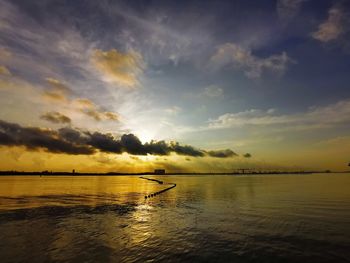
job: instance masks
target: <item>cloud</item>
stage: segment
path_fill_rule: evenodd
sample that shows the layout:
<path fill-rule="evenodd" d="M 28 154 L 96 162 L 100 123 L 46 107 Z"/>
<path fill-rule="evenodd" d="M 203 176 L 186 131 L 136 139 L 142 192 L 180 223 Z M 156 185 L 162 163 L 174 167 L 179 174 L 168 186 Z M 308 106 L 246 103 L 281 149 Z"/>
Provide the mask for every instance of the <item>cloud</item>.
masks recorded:
<path fill-rule="evenodd" d="M 122 45 L 127 43 L 127 46 L 139 51 L 143 54 L 147 61 L 154 65 L 166 64 L 170 62 L 175 66 L 184 61 L 196 60 L 203 57 L 203 53 L 210 47 L 213 41 L 213 33 L 210 29 L 214 26 L 214 18 L 212 14 L 208 15 L 201 13 L 201 19 L 197 19 L 199 13 L 188 6 L 181 12 L 168 5 L 159 8 L 147 7 L 145 5 L 142 12 L 130 7 L 130 5 L 125 5 L 120 2 L 115 4 L 114 8 L 108 8 L 105 12 L 121 19 L 120 24 L 127 20 L 127 25 L 124 25 L 123 30 L 118 35 L 117 41 Z"/>
<path fill-rule="evenodd" d="M 245 158 L 251 158 L 253 156 L 249 153 L 247 153 L 242 156 Z"/>
<path fill-rule="evenodd" d="M 103 115 L 105 119 L 115 121 L 119 121 L 120 117 L 119 115 L 113 112 L 103 112 Z"/>
<path fill-rule="evenodd" d="M 0 66 L 0 75 L 6 75 L 10 76 L 11 74 L 11 73 L 8 68 L 4 66 Z"/>
<path fill-rule="evenodd" d="M 289 63 L 293 62 L 293 60 L 289 58 L 286 52 L 283 52 L 279 55 L 272 55 L 266 58 L 261 58 L 253 55 L 251 50 L 242 47 L 236 44 L 232 43 L 227 43 L 218 47 L 216 53 L 211 57 L 210 62 L 210 66 L 214 68 L 220 68 L 228 66 L 232 66 L 238 69 L 242 69 L 247 77 L 252 79 L 256 78 L 260 78 L 264 71 L 270 71 L 276 73 L 283 74 L 286 70 Z"/>
<path fill-rule="evenodd" d="M 95 105 L 91 100 L 84 98 L 78 98 L 80 99 L 76 99 L 75 101 L 78 105 L 79 106 L 86 108 L 94 108 L 95 106 Z"/>
<path fill-rule="evenodd" d="M 8 50 L 2 47 L 0 47 L 0 60 L 3 61 L 7 61 L 12 57 L 12 53 Z"/>
<path fill-rule="evenodd" d="M 220 116 L 216 119 L 209 121 L 209 128 L 226 128 L 235 126 L 252 125 L 267 125 L 284 123 L 290 121 L 290 117 L 286 116 L 279 116 L 273 115 L 274 110 L 272 109 L 265 111 L 257 109 L 253 109 L 249 110 L 236 113 L 227 113 Z"/>
<path fill-rule="evenodd" d="M 105 112 L 94 109 L 83 109 L 81 112 L 90 117 L 96 120 L 97 121 L 109 120 L 110 121 L 119 121 L 120 119 L 119 115 L 115 113 L 111 112 Z"/>
<path fill-rule="evenodd" d="M 180 112 L 181 112 L 182 109 L 181 108 L 177 106 L 175 106 L 165 109 L 165 112 L 171 115 L 176 115 Z"/>
<path fill-rule="evenodd" d="M 348 16 L 343 10 L 339 4 L 334 6 L 328 11 L 328 16 L 327 20 L 319 25 L 318 30 L 312 33 L 313 38 L 325 43 L 328 42 L 333 41 L 337 39 L 348 30 L 346 23 L 349 23 L 349 19 Z"/>
<path fill-rule="evenodd" d="M 211 85 L 205 88 L 204 89 L 203 93 L 201 94 L 203 95 L 210 98 L 221 97 L 223 94 L 223 89 L 219 87 L 216 85 Z"/>
<path fill-rule="evenodd" d="M 177 142 L 172 142 L 170 145 L 170 149 L 180 155 L 185 155 L 197 157 L 201 157 L 205 155 L 205 153 L 201 150 L 200 150 L 188 145 L 181 145 Z"/>
<path fill-rule="evenodd" d="M 299 12 L 300 9 L 303 2 L 305 2 L 308 0 L 278 0 L 276 5 L 277 13 L 280 19 L 283 23 L 287 23 L 295 17 L 296 17 Z"/>
<path fill-rule="evenodd" d="M 81 111 L 83 112 L 83 113 L 88 116 L 96 120 L 97 121 L 101 121 L 102 119 L 101 120 L 101 115 L 97 110 L 91 109 L 86 109 Z"/>
<path fill-rule="evenodd" d="M 59 124 L 57 123 L 69 124 L 71 123 L 71 119 L 69 117 L 58 112 L 48 112 L 40 116 L 41 119 L 54 123 Z"/>
<path fill-rule="evenodd" d="M 17 2 L 3 0 L 1 3 L 0 15 L 1 19 L 0 34 L 3 38 L 0 50 L 0 61 L 5 61 L 11 68 L 15 68 L 18 73 L 31 79 L 37 78 L 39 76 L 55 76 L 55 79 L 63 78 L 68 73 L 79 75 L 83 75 L 88 61 L 88 55 L 92 48 L 93 44 L 85 40 L 77 28 L 69 25 L 70 21 L 67 18 L 63 24 L 59 12 L 49 13 L 56 8 L 48 7 L 54 3 L 51 0 L 46 3 L 48 6 L 40 4 L 34 6 L 35 12 L 29 12 L 30 6 L 25 6 Z M 42 14 L 41 19 L 37 19 L 36 14 Z M 79 20 L 76 16 L 75 21 Z M 65 70 L 69 67 L 69 71 Z M 4 58 L 3 54 L 7 55 Z"/>
<path fill-rule="evenodd" d="M 77 111 L 97 121 L 120 121 L 120 115 L 114 112 L 106 111 L 102 109 L 90 100 L 86 98 L 79 98 L 74 100 L 70 100 L 65 94 L 66 93 L 59 90 L 68 90 L 65 88 L 58 89 L 46 91 L 43 92 L 44 97 L 50 100 L 59 101 L 66 103 L 66 106 L 70 106 L 72 110 Z M 55 117 L 51 113 L 50 116 L 45 116 L 47 121 L 49 117 L 51 121 L 53 120 L 51 119 L 59 116 L 57 114 Z"/>
<path fill-rule="evenodd" d="M 224 158 L 238 156 L 236 153 L 229 149 L 225 149 L 227 150 L 220 150 L 212 151 L 208 151 L 207 154 L 212 157 Z"/>
<path fill-rule="evenodd" d="M 95 151 L 90 146 L 86 145 L 78 145 L 75 143 L 64 140 L 59 136 L 58 132 L 53 130 L 43 129 L 35 127 L 23 127 L 17 124 L 10 123 L 0 120 L 0 145 L 9 146 L 23 146 L 30 150 L 37 150 L 42 149 L 54 153 L 79 154 L 91 154 Z"/>
<path fill-rule="evenodd" d="M 80 111 L 86 115 L 96 120 L 97 121 L 107 120 L 114 121 L 118 121 L 121 119 L 120 118 L 119 114 L 113 112 L 107 111 L 103 111 L 90 100 L 85 98 L 79 98 L 74 101 Z"/>
<path fill-rule="evenodd" d="M 52 78 L 46 78 L 47 83 L 52 87 L 52 89 L 58 92 L 65 94 L 71 94 L 72 92 L 72 90 L 66 85 L 60 81 L 56 79 Z"/>
<path fill-rule="evenodd" d="M 69 101 L 68 96 L 72 94 L 72 90 L 66 85 L 60 81 L 56 79 L 52 78 L 46 78 L 46 82 L 49 84 L 50 90 L 45 90 L 43 93 L 44 97 L 48 99 L 53 100 L 64 102 L 65 102 Z"/>
<path fill-rule="evenodd" d="M 112 49 L 108 51 L 104 51 L 96 49 L 92 56 L 92 63 L 98 71 L 102 74 L 105 81 L 118 84 L 124 87 L 132 88 L 136 87 L 139 83 L 138 77 L 142 73 L 144 68 L 144 64 L 142 56 L 138 53 L 134 51 L 131 51 L 127 53 L 122 53 L 115 49 Z"/>
<path fill-rule="evenodd" d="M 325 147 L 329 148 L 330 147 L 339 149 L 339 147 L 342 148 L 350 149 L 350 136 L 338 136 L 336 137 L 335 137 L 321 141 L 316 143 L 315 146 Z"/>
<path fill-rule="evenodd" d="M 63 94 L 53 91 L 44 91 L 43 94 L 44 98 L 51 100 L 59 101 L 64 102 L 66 102 L 68 100 L 66 96 Z"/>
<path fill-rule="evenodd" d="M 234 127 L 238 127 L 246 125 L 258 125 L 262 126 L 273 125 L 287 125 L 295 127 L 299 125 L 310 128 L 314 128 L 327 127 L 350 122 L 350 100 L 344 100 L 336 103 L 321 107 L 310 107 L 307 111 L 299 113 L 280 115 L 278 115 L 274 109 L 265 110 L 253 109 L 236 113 L 227 113 L 220 116 L 218 118 L 209 120 L 208 129 L 218 129 Z"/>
<path fill-rule="evenodd" d="M 124 152 L 133 155 L 167 155 L 174 153 L 180 155 L 198 157 L 202 157 L 206 156 L 224 158 L 232 157 L 236 155 L 232 150 L 228 150 L 207 151 L 188 145 L 182 145 L 177 142 L 153 141 L 143 144 L 135 134 L 123 134 L 118 140 L 110 133 L 105 134 L 100 132 L 94 132 L 84 131 L 67 127 L 57 130 L 44 129 L 36 127 L 23 127 L 17 124 L 6 122 L 0 120 L 0 145 L 7 146 L 23 146 L 30 150 L 37 150 L 42 149 L 54 153 L 77 154 L 93 154 L 98 151 L 103 152 L 120 154 Z"/>

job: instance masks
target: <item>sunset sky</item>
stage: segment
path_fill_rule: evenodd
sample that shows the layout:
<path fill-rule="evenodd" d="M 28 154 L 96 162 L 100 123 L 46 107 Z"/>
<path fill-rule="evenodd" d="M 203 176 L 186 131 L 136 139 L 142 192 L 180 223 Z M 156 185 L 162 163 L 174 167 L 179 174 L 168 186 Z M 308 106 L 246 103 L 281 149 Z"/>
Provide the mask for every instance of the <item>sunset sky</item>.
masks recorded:
<path fill-rule="evenodd" d="M 139 172 L 162 168 L 168 171 L 225 172 L 238 168 L 305 169 L 346 170 L 350 155 L 350 2 L 341 0 L 213 1 L 64 1 L 44 0 L 40 1 L 0 0 L 0 170 L 38 170 L 102 172 Z"/>

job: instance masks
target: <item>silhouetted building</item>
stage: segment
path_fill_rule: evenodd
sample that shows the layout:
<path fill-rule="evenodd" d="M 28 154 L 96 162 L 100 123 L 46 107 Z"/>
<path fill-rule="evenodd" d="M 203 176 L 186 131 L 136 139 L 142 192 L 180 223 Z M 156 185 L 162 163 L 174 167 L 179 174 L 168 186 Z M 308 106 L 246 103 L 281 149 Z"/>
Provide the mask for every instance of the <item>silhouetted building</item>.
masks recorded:
<path fill-rule="evenodd" d="M 165 174 L 165 169 L 155 169 L 154 172 L 154 174 Z"/>

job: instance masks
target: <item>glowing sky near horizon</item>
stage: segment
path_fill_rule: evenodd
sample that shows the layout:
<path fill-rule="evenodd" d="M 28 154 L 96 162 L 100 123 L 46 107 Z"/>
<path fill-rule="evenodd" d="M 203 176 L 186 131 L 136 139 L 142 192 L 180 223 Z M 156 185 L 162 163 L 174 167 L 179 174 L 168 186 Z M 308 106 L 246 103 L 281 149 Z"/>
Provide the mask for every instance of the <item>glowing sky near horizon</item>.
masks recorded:
<path fill-rule="evenodd" d="M 0 0 L 0 146 L 1 170 L 47 170 L 112 171 L 138 172 L 158 168 L 165 168 L 169 171 L 225 171 L 245 167 L 289 169 L 328 169 L 345 170 L 350 159 L 350 2 L 341 0 L 213 1 L 61 1 L 48 0 L 40 1 Z M 124 134 L 133 134 L 137 136 L 121 139 Z"/>

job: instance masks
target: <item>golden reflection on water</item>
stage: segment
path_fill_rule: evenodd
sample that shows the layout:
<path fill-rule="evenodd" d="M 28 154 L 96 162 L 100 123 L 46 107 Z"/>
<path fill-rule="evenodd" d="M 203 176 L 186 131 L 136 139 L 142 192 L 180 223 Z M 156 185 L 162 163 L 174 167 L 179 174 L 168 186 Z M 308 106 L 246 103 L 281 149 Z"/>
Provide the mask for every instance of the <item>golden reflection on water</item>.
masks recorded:
<path fill-rule="evenodd" d="M 333 199 L 344 199 L 344 195 L 350 198 L 350 191 L 348 191 L 350 176 L 346 175 L 307 175 L 285 175 L 283 176 L 155 176 L 150 178 L 157 178 L 165 182 L 177 183 L 177 187 L 159 196 L 146 200 L 144 196 L 158 191 L 168 187 L 168 184 L 161 185 L 151 181 L 141 179 L 137 176 L 14 176 L 8 176 L 0 177 L 0 198 L 5 198 L 0 204 L 0 209 L 9 209 L 14 204 L 16 208 L 35 207 L 43 205 L 47 202 L 51 205 L 87 204 L 92 205 L 104 203 L 127 203 L 152 204 L 164 199 L 169 207 L 180 202 L 186 203 L 201 202 L 214 209 L 217 202 L 229 200 L 242 205 L 254 207 L 263 203 L 264 206 L 273 205 L 274 201 L 303 200 L 309 200 L 313 198 L 325 199 L 329 196 Z M 339 183 L 339 179 L 333 180 L 335 176 L 346 183 Z"/>
<path fill-rule="evenodd" d="M 137 176 L 8 176 L 4 177 L 0 177 L 0 198 L 4 199 L 0 204 L 0 209 L 6 209 L 17 208 L 36 207 L 46 205 L 70 205 L 74 204 L 85 205 L 95 205 L 103 203 L 117 203 L 138 202 L 143 201 L 145 195 L 161 190 L 166 187 L 153 182 L 141 179 Z"/>
<path fill-rule="evenodd" d="M 141 179 L 136 176 L 75 176 L 50 176 L 44 177 L 34 176 L 22 176 L 0 177 L 0 212 L 4 212 L 4 216 L 0 218 L 0 255 L 4 262 L 19 261 L 37 262 L 58 261 L 84 262 L 185 261 L 197 260 L 218 261 L 249 261 L 253 255 L 266 262 L 290 259 L 294 262 L 305 262 L 314 259 L 318 262 L 322 259 L 326 262 L 342 262 L 339 258 L 346 257 L 347 249 L 344 244 L 348 244 L 350 229 L 348 222 L 350 215 L 350 175 L 337 175 L 231 176 L 156 176 L 152 177 L 171 183 L 176 183 L 177 187 L 155 197 L 146 199 L 143 196 L 168 187 L 151 181 Z M 79 205 L 100 206 L 112 204 L 108 209 L 79 210 Z M 16 217 L 16 208 L 30 208 L 24 217 Z M 62 206 L 67 210 L 52 210 L 52 206 Z M 6 210 L 11 210 L 11 215 L 7 217 Z M 130 209 L 123 212 L 124 205 Z"/>

